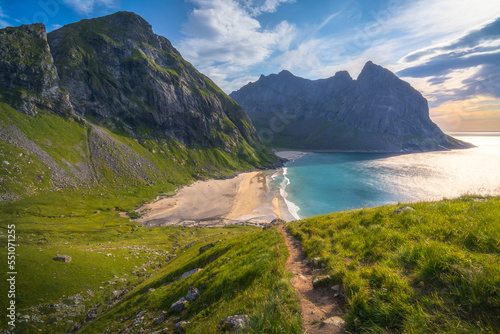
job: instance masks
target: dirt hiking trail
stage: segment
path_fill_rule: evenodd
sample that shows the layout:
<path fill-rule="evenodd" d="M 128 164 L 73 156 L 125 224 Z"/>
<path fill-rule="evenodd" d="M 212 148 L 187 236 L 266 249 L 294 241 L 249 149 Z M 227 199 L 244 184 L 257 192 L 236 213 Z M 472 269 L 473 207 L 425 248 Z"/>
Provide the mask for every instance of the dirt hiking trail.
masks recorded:
<path fill-rule="evenodd" d="M 289 233 L 284 226 L 280 226 L 279 230 L 285 237 L 290 256 L 287 261 L 286 268 L 294 274 L 291 282 L 296 292 L 300 299 L 302 314 L 301 313 L 304 329 L 304 333 L 311 334 L 321 333 L 336 334 L 346 333 L 344 332 L 345 321 L 338 316 L 344 314 L 342 299 L 335 297 L 335 291 L 331 287 L 313 288 L 313 280 L 315 276 L 323 274 L 321 269 L 316 268 L 306 261 L 306 257 L 302 249 L 301 243 Z"/>

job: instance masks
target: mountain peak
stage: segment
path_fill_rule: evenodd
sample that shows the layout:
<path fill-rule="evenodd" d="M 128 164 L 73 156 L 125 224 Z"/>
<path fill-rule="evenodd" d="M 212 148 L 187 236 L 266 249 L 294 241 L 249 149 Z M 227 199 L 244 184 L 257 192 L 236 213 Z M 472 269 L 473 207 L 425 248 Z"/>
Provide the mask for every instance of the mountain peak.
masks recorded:
<path fill-rule="evenodd" d="M 152 27 L 144 18 L 132 12 L 122 11 L 121 11 L 105 16 L 89 19 L 85 19 L 65 26 L 52 32 L 52 36 L 56 32 L 71 31 L 78 33 L 94 32 L 103 33 L 110 37 L 119 36 L 132 39 L 147 39 L 154 35 Z"/>
<path fill-rule="evenodd" d="M 369 71 L 371 72 L 374 71 L 383 70 L 384 68 L 382 66 L 375 64 L 371 61 L 367 61 L 362 70 L 361 73 Z"/>
<path fill-rule="evenodd" d="M 350 75 L 348 71 L 339 71 L 335 73 L 334 78 L 340 79 L 343 80 L 347 80 L 352 81 L 352 77 Z"/>
<path fill-rule="evenodd" d="M 278 76 L 294 76 L 291 72 L 285 69 L 281 71 L 278 74 Z"/>
<path fill-rule="evenodd" d="M 147 138 L 156 137 L 163 138 L 168 137 L 184 144 L 208 147 L 217 146 L 229 151 L 246 141 L 249 145 L 259 145 L 256 132 L 244 110 L 229 98 L 212 82 L 184 60 L 180 54 L 165 37 L 154 34 L 150 24 L 138 15 L 130 12 L 118 12 L 107 16 L 78 22 L 61 28 L 48 34 L 48 41 L 59 76 L 69 94 L 75 113 L 113 130 L 117 129 L 134 137 Z"/>
<path fill-rule="evenodd" d="M 271 79 L 259 81 L 234 92 L 230 96 L 246 110 L 258 131 L 268 131 L 275 121 L 277 112 L 284 112 L 289 116 L 282 131 L 273 134 L 272 145 L 282 148 L 293 149 L 355 151 L 422 151 L 467 147 L 464 143 L 451 140 L 430 120 L 427 101 L 422 95 L 387 69 L 368 60 L 356 81 L 345 71 L 339 71 L 332 77 L 326 79 L 310 80 L 297 77 L 286 71 L 266 77 Z"/>
<path fill-rule="evenodd" d="M 34 115 L 40 110 L 50 110 L 57 113 L 67 115 L 72 113 L 72 109 L 66 94 L 59 89 L 57 68 L 53 65 L 53 59 L 51 55 L 44 24 L 37 23 L 29 25 L 22 25 L 18 27 L 8 27 L 0 30 L 0 84 L 1 98 L 15 108 L 28 115 Z"/>
<path fill-rule="evenodd" d="M 363 68 L 357 79 L 360 83 L 365 82 L 373 82 L 382 80 L 384 81 L 390 79 L 394 79 L 401 80 L 389 70 L 379 65 L 375 64 L 371 61 L 368 61 Z"/>

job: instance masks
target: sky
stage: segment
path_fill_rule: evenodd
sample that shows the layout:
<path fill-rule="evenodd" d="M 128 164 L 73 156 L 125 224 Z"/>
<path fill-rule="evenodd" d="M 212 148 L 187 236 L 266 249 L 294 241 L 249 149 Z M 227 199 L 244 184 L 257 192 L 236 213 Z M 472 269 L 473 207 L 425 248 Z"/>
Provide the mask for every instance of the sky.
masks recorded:
<path fill-rule="evenodd" d="M 228 93 L 258 79 L 261 74 L 268 75 L 286 69 L 298 76 L 310 79 L 328 78 L 341 70 L 347 70 L 355 79 L 368 59 L 387 68 L 421 92 L 429 102 L 431 119 L 446 131 L 500 131 L 500 0 L 245 0 L 0 0 L 0 28 L 38 22 L 44 23 L 49 31 L 79 20 L 111 14 L 117 11 L 131 11 L 140 15 L 150 23 L 156 33 L 169 39 L 185 58 Z"/>

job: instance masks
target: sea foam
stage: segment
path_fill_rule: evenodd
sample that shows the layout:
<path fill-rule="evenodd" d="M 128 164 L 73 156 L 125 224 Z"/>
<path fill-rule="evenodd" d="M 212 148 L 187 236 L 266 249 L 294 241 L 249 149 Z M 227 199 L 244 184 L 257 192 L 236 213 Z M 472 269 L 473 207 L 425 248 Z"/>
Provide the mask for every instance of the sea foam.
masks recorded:
<path fill-rule="evenodd" d="M 301 218 L 300 217 L 298 213 L 301 209 L 296 204 L 291 201 L 287 199 L 288 195 L 286 191 L 286 187 L 290 184 L 290 179 L 286 176 L 288 172 L 288 168 L 284 167 L 283 170 L 283 175 L 284 179 L 280 185 L 280 194 L 284 200 L 289 212 L 295 219 L 299 220 Z"/>

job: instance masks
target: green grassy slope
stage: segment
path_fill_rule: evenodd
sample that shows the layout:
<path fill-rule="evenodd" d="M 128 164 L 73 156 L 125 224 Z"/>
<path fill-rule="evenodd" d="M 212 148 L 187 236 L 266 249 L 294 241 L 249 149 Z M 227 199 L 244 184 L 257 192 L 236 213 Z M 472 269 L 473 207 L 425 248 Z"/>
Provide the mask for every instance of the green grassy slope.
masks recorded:
<path fill-rule="evenodd" d="M 34 196 L 27 202 L 19 201 L 13 204 L 0 206 L 0 221 L 4 227 L 9 223 L 16 223 L 17 258 L 16 307 L 20 316 L 30 316 L 30 320 L 17 318 L 17 331 L 24 333 L 65 333 L 89 317 L 89 311 L 94 310 L 99 317 L 83 326 L 82 333 L 102 332 L 107 329 L 114 332 L 134 324 L 137 313 L 147 310 L 143 326 L 150 327 L 163 311 L 167 311 L 165 322 L 152 327 L 159 329 L 166 327 L 171 329 L 179 319 L 191 321 L 190 331 L 204 334 L 207 327 L 213 331 L 222 318 L 237 313 L 248 314 L 252 321 L 251 330 L 269 333 L 300 332 L 300 317 L 299 306 L 289 281 L 290 274 L 285 271 L 285 264 L 288 254 L 282 236 L 275 230 L 264 231 L 254 227 L 194 228 L 164 227 L 146 228 L 118 216 L 118 212 L 103 203 L 116 203 L 111 199 L 99 200 L 100 196 L 88 195 L 70 213 L 68 203 L 61 199 L 72 199 L 72 194 L 49 193 L 53 196 Z M 170 305 L 186 293 L 189 285 L 199 287 L 202 297 L 197 301 L 189 304 L 186 311 L 179 316 L 170 312 Z M 194 268 L 205 268 L 199 273 L 181 281 L 175 281 L 182 273 Z M 2 230 L 0 241 L 2 259 L 6 257 L 6 230 Z M 73 261 L 65 263 L 52 260 L 57 254 L 70 255 Z M 117 305 L 113 294 L 125 289 L 131 290 Z M 198 256 L 198 248 L 212 242 L 215 247 Z M 8 291 L 7 281 L 1 280 L 0 291 Z M 7 308 L 8 298 L 1 298 L 0 308 Z M 6 318 L 1 318 L 0 328 L 7 329 Z M 95 210 L 98 202 L 102 211 Z M 55 217 L 56 212 L 66 214 Z"/>
<path fill-rule="evenodd" d="M 300 333 L 300 310 L 292 287 L 289 282 L 290 274 L 283 271 L 288 254 L 281 235 L 276 229 L 265 231 L 259 229 L 245 232 L 236 237 L 221 237 L 219 242 L 214 243 L 214 247 L 199 255 L 198 248 L 211 240 L 196 244 L 174 260 L 172 263 L 139 286 L 111 310 L 95 321 L 90 323 L 82 329 L 81 333 L 93 333 L 108 330 L 115 332 L 129 328 L 133 328 L 139 312 L 146 309 L 145 320 L 140 326 L 150 331 L 166 328 L 173 329 L 176 322 L 183 320 L 191 322 L 188 333 L 208 333 L 216 331 L 218 322 L 229 315 L 246 314 L 250 316 L 251 324 L 248 333 Z M 189 286 L 196 286 L 200 291 L 201 295 L 199 299 L 186 305 L 186 309 L 177 315 L 169 309 L 171 305 L 186 294 Z M 200 272 L 183 279 L 178 279 L 183 273 L 196 268 L 203 268 Z M 166 320 L 160 325 L 153 324 L 163 314 Z M 235 228 L 227 228 L 231 231 Z"/>
<path fill-rule="evenodd" d="M 40 111 L 36 116 L 27 116 L 0 102 L 0 145 L 1 151 L 0 177 L 0 193 L 4 199 L 10 200 L 35 195 L 44 191 L 59 190 L 65 188 L 92 188 L 94 193 L 110 191 L 129 191 L 138 186 L 150 186 L 149 197 L 162 190 L 170 191 L 181 185 L 187 184 L 196 179 L 207 177 L 220 177 L 232 175 L 235 171 L 248 169 L 274 163 L 275 157 L 266 152 L 255 149 L 244 142 L 240 143 L 236 151 L 229 153 L 217 148 L 207 148 L 187 147 L 171 139 L 157 140 L 137 140 L 124 136 L 120 136 L 102 128 L 97 127 L 79 118 L 62 117 L 52 113 Z"/>
<path fill-rule="evenodd" d="M 93 306 L 98 314 L 106 310 L 113 301 L 113 291 L 133 288 L 168 264 L 166 252 L 179 254 L 187 244 L 217 233 L 230 231 L 222 239 L 233 238 L 237 234 L 251 232 L 249 228 L 225 229 L 194 229 L 188 233 L 176 228 L 145 229 L 119 216 L 119 212 L 131 211 L 159 195 L 172 195 L 178 187 L 202 178 L 231 176 L 234 172 L 264 166 L 276 158 L 264 151 L 259 151 L 243 142 L 231 153 L 215 148 L 187 147 L 173 140 L 135 139 L 117 134 L 91 124 L 76 116 L 61 116 L 40 109 L 35 116 L 28 116 L 0 102 L 0 258 L 7 258 L 7 226 L 13 223 L 16 227 L 17 261 L 16 303 L 18 315 L 31 317 L 17 320 L 18 332 L 32 332 L 63 333 L 84 320 Z M 245 300 L 260 306 L 256 298 L 267 291 L 281 296 L 281 290 L 290 288 L 282 279 L 277 284 L 256 287 L 256 294 Z M 284 257 L 284 244 L 276 239 L 277 246 L 266 243 L 261 250 L 268 260 L 277 256 Z M 283 275 L 284 262 L 267 261 L 263 267 Z M 296 311 L 296 304 L 289 295 L 286 306 L 276 305 L 292 315 Z M 57 262 L 52 260 L 58 253 L 73 257 L 70 263 Z M 296 313 L 294 320 L 285 322 L 284 326 L 300 327 Z M 254 326 L 275 326 L 253 317 Z M 7 280 L 0 281 L 0 291 L 6 294 L 8 289 Z M 7 317 L 0 318 L 0 328 L 7 328 Z M 7 308 L 8 298 L 0 298 L 0 307 Z M 163 275 L 168 275 L 171 269 L 167 266 Z M 238 271 L 230 265 L 227 270 Z M 6 269 L 6 260 L 2 268 Z"/>
<path fill-rule="evenodd" d="M 347 330 L 358 333 L 487 333 L 500 331 L 500 198 L 489 198 L 483 201 L 468 196 L 459 199 L 436 202 L 411 204 L 415 210 L 397 214 L 392 212 L 401 206 L 393 205 L 370 209 L 357 210 L 310 218 L 290 224 L 291 232 L 301 240 L 309 258 L 321 257 L 327 272 L 332 278 L 332 284 L 341 284 L 345 290 Z"/>

